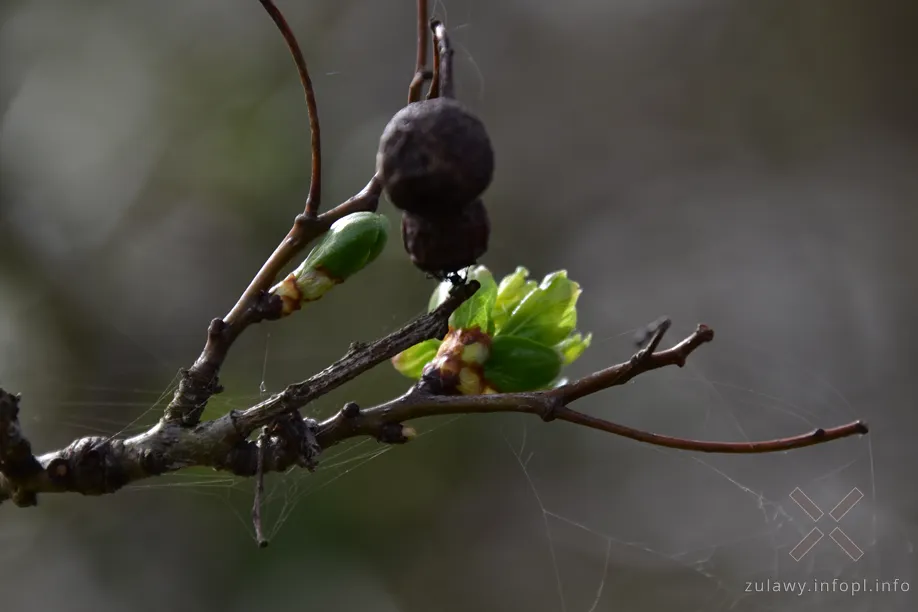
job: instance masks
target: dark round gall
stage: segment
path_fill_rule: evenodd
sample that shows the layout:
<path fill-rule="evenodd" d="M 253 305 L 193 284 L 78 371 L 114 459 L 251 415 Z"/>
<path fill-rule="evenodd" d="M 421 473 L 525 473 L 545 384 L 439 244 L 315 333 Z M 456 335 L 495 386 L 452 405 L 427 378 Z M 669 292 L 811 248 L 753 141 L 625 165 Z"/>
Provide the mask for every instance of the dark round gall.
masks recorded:
<path fill-rule="evenodd" d="M 376 161 L 376 170 L 391 203 L 404 211 L 427 216 L 447 214 L 479 197 L 491 182 L 494 168 L 493 150 L 485 127 L 481 120 L 458 101 L 448 98 L 436 98 L 409 104 L 393 116 L 382 134 Z"/>
<path fill-rule="evenodd" d="M 405 212 L 402 218 L 402 236 L 405 249 L 416 267 L 440 279 L 474 264 L 487 250 L 490 231 L 490 225 L 488 215 L 483 203 L 479 198 L 462 208 L 458 214 L 447 217 L 428 217 Z"/>

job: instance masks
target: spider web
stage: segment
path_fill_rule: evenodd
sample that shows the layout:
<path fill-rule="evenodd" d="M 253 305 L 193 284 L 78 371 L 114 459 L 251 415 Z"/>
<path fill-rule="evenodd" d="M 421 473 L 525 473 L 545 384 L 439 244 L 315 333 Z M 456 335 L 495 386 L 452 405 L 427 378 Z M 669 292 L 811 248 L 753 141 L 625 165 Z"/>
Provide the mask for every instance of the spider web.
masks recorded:
<path fill-rule="evenodd" d="M 588 612 L 619 609 L 660 610 L 904 610 L 911 594 L 900 592 L 851 592 L 851 588 L 873 591 L 913 577 L 912 542 L 905 530 L 881 513 L 884 491 L 877 490 L 873 446 L 875 434 L 787 453 L 746 456 L 703 455 L 647 446 L 561 425 L 539 426 L 525 415 L 499 415 L 481 427 L 500 432 L 492 453 L 497 469 L 470 474 L 455 495 L 487 506 L 494 531 L 477 538 L 474 525 L 463 517 L 468 501 L 441 515 L 434 529 L 454 528 L 465 537 L 435 553 L 475 559 L 496 581 L 518 572 L 529 586 L 507 582 L 507 608 Z M 708 439 L 762 440 L 863 417 L 838 388 L 788 359 L 756 354 L 756 377 L 719 380 L 705 375 L 706 363 L 698 353 L 684 369 L 666 369 L 640 376 L 635 383 L 597 396 L 588 411 L 652 430 Z M 407 452 L 473 418 L 457 417 L 418 427 L 420 437 L 406 447 L 383 446 L 370 439 L 355 440 L 327 450 L 315 474 L 298 469 L 267 477 L 264 504 L 265 531 L 271 541 L 282 538 L 292 517 L 309 515 L 308 500 L 346 483 L 351 475 L 393 451 Z M 78 434 L 124 436 L 142 432 L 156 422 L 178 383 L 178 372 L 164 389 L 89 386 L 55 409 L 54 421 Z M 193 469 L 130 485 L 120 494 L 153 495 L 164 491 L 201 498 L 234 518 L 239 532 L 255 538 L 249 515 L 254 481 L 205 469 Z M 259 389 L 246 395 L 221 394 L 212 399 L 220 411 L 246 408 L 273 392 L 266 381 L 277 357 L 272 355 L 270 336 L 265 333 Z M 852 490 L 864 496 L 839 522 L 826 515 L 815 521 L 789 495 L 796 489 L 804 492 L 826 514 Z M 633 330 L 594 343 L 593 353 L 620 353 Z M 526 562 L 513 570 L 486 560 L 489 551 L 525 554 Z M 790 553 L 817 526 L 825 535 L 797 561 Z M 855 561 L 829 534 L 837 526 L 863 554 Z M 113 407 L 140 411 L 126 423 L 107 415 Z M 448 574 L 442 563 L 417 571 Z M 755 347 L 744 346 L 739 354 L 755 354 Z"/>
<path fill-rule="evenodd" d="M 904 529 L 879 523 L 883 499 L 877 492 L 872 436 L 839 443 L 835 448 L 743 457 L 694 454 L 655 447 L 631 448 L 626 457 L 649 466 L 640 470 L 630 461 L 620 469 L 638 471 L 615 496 L 589 494 L 607 478 L 608 468 L 588 462 L 589 469 L 570 467 L 579 477 L 566 480 L 553 465 L 552 450 L 541 450 L 525 424 L 504 433 L 504 442 L 536 509 L 540 524 L 530 528 L 542 532 L 544 567 L 538 579 L 554 585 L 555 604 L 538 608 L 564 611 L 627 610 L 905 610 L 911 597 L 894 579 L 907 580 L 913 576 L 912 543 Z M 666 372 L 666 384 L 674 399 L 695 387 L 705 392 L 698 438 L 750 440 L 767 437 L 745 423 L 764 413 L 774 421 L 796 423 L 799 431 L 856 419 L 859 415 L 840 389 L 784 359 L 782 375 L 790 368 L 805 378 L 809 399 L 806 403 L 754 387 L 708 378 L 698 366 L 690 365 L 682 372 Z M 824 511 L 816 522 L 788 494 L 804 490 Z M 830 510 L 848 494 L 861 501 L 833 522 Z M 799 544 L 818 524 L 825 535 L 808 549 Z M 622 498 L 627 509 L 613 512 L 610 497 Z M 894 551 L 883 540 L 898 540 Z M 607 462 L 608 452 L 598 452 L 597 458 Z M 829 460 L 812 460 L 821 451 Z M 634 523 L 622 519 L 631 513 Z M 582 438 L 597 438 L 587 431 Z"/>

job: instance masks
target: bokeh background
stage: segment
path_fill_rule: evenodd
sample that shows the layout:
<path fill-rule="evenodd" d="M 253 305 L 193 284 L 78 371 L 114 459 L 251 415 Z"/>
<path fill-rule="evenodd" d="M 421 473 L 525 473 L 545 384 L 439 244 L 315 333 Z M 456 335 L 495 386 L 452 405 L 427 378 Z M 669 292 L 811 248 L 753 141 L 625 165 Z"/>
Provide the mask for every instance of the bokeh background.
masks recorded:
<path fill-rule="evenodd" d="M 671 342 L 703 321 L 719 334 L 682 369 L 658 371 L 577 404 L 589 412 L 669 435 L 725 440 L 773 438 L 863 418 L 873 426 L 870 436 L 777 455 L 719 457 L 673 452 L 519 415 L 432 420 L 415 443 L 387 451 L 373 442 L 331 451 L 317 474 L 292 474 L 270 481 L 269 549 L 256 549 L 248 519 L 252 483 L 204 471 L 140 484 L 108 498 L 45 496 L 37 508 L 0 507 L 0 589 L 4 610 L 310 610 L 415 611 L 914 610 L 915 593 L 747 593 L 748 580 L 908 581 L 918 590 L 914 545 L 918 532 L 916 358 L 918 187 L 918 4 L 904 0 L 573 0 L 446 1 L 433 3 L 455 42 L 459 96 L 484 118 L 495 144 L 498 170 L 486 198 L 493 221 L 492 247 L 483 262 L 501 275 L 525 264 L 537 277 L 561 267 L 582 284 L 581 329 L 594 333 L 594 345 L 569 373 L 577 376 L 629 357 L 634 329 L 666 314 L 675 321 Z M 12 1 L 0 7 L 0 385 L 23 394 L 23 422 L 37 449 L 52 449 L 80 435 L 134 431 L 158 418 L 157 400 L 202 347 L 206 322 L 226 311 L 299 212 L 308 188 L 308 123 L 295 71 L 275 28 L 256 1 Z M 301 41 L 317 88 L 323 133 L 326 207 L 353 194 L 370 179 L 380 130 L 404 101 L 415 58 L 413 1 L 279 1 Z M 423 311 L 433 284 L 410 266 L 395 235 L 370 269 L 291 319 L 250 329 L 232 352 L 214 410 L 242 407 L 322 368 L 356 340 L 371 340 Z M 855 563 L 827 538 L 798 564 L 787 553 L 815 525 L 787 497 L 798 486 L 827 511 L 855 486 L 866 496 L 839 524 L 865 552 Z M 408 383 L 385 364 L 309 408 L 321 417 L 351 399 L 368 405 L 398 394 Z"/>

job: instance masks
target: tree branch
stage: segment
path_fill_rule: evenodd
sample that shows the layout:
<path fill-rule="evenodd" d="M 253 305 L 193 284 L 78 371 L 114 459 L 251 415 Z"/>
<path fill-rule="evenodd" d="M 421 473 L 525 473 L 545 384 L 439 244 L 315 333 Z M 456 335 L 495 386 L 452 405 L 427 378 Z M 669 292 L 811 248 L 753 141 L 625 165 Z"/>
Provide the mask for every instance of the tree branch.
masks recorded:
<path fill-rule="evenodd" d="M 293 225 L 284 238 L 267 259 L 230 311 L 222 318 L 213 319 L 208 326 L 206 343 L 201 353 L 191 367 L 182 371 L 179 385 L 165 411 L 164 420 L 189 426 L 197 424 L 211 396 L 222 391 L 219 381 L 219 372 L 233 343 L 246 328 L 261 321 L 279 318 L 282 305 L 279 299 L 266 293 L 284 267 L 313 240 L 325 233 L 334 222 L 349 214 L 360 211 L 373 211 L 377 210 L 382 187 L 375 175 L 362 191 L 328 212 L 316 216 L 321 198 L 321 162 L 320 129 L 314 90 L 301 49 L 289 25 L 272 0 L 259 0 L 283 36 L 296 65 L 305 94 L 312 138 L 312 164 L 310 189 L 304 213 L 296 216 Z"/>
<path fill-rule="evenodd" d="M 290 231 L 267 259 L 234 306 L 224 318 L 211 320 L 204 349 L 191 367 L 183 371 L 178 387 L 165 411 L 165 420 L 191 426 L 198 422 L 209 398 L 222 390 L 218 380 L 219 371 L 234 341 L 247 327 L 260 321 L 279 318 L 282 302 L 275 296 L 268 296 L 267 291 L 281 270 L 310 242 L 327 231 L 335 221 L 357 211 L 376 211 L 382 187 L 375 175 L 362 191 L 333 209 L 314 218 L 298 215 Z"/>
<path fill-rule="evenodd" d="M 433 415 L 513 412 L 538 415 L 545 421 L 560 420 L 651 444 L 690 451 L 716 453 L 762 453 L 795 449 L 867 432 L 867 425 L 859 421 L 828 429 L 823 429 L 787 438 L 756 442 L 714 442 L 685 439 L 646 432 L 588 415 L 569 408 L 567 404 L 613 386 L 622 385 L 640 374 L 669 365 L 683 366 L 688 356 L 701 345 L 712 340 L 714 335 L 711 328 L 701 325 L 689 336 L 670 349 L 653 352 L 671 324 L 667 318 L 657 329 L 648 346 L 637 353 L 628 361 L 605 369 L 558 388 L 542 392 L 464 396 L 437 396 L 413 390 L 390 402 L 358 412 L 344 410 L 319 425 L 317 441 L 323 449 L 355 436 L 369 436 L 384 440 L 392 424 Z"/>
<path fill-rule="evenodd" d="M 294 59 L 305 92 L 312 136 L 312 177 L 304 212 L 296 217 L 290 231 L 269 256 L 228 314 L 210 322 L 204 349 L 191 367 L 185 371 L 161 422 L 142 434 L 128 438 L 94 436 L 77 439 L 65 448 L 36 457 L 19 423 L 19 398 L 0 389 L 0 502 L 10 498 L 19 506 L 36 505 L 40 493 L 67 492 L 95 495 L 112 493 L 134 481 L 189 467 L 202 466 L 258 479 L 252 513 L 259 544 L 265 544 L 261 522 L 264 474 L 297 466 L 315 470 L 321 451 L 353 437 L 369 436 L 388 444 L 406 443 L 416 434 L 404 422 L 433 415 L 514 412 L 538 415 L 545 421 L 559 420 L 655 445 L 701 452 L 758 453 L 795 449 L 868 432 L 866 424 L 858 422 L 785 438 L 756 442 L 707 442 L 650 433 L 578 412 L 569 406 L 576 400 L 624 383 L 645 372 L 671 365 L 682 366 L 694 350 L 713 339 L 713 330 L 703 325 L 670 349 L 657 350 L 671 323 L 666 318 L 653 326 L 646 346 L 626 361 L 557 388 L 538 392 L 471 396 L 442 396 L 430 392 L 434 385 L 419 384 L 399 398 L 364 410 L 350 402 L 325 422 L 301 418 L 300 408 L 418 343 L 447 334 L 449 316 L 480 287 L 477 282 L 456 285 L 438 308 L 371 344 L 354 343 L 342 358 L 307 380 L 289 385 L 285 390 L 252 407 L 203 422 L 199 421 L 210 396 L 221 391 L 218 374 L 235 340 L 249 325 L 281 317 L 281 299 L 267 292 L 278 275 L 307 244 L 328 230 L 334 222 L 356 211 L 376 211 L 383 186 L 375 175 L 360 193 L 318 216 L 321 193 L 321 164 L 319 124 L 314 91 L 301 50 L 287 22 L 271 0 L 260 0 L 281 32 Z M 409 101 L 419 100 L 424 79 L 433 77 L 428 97 L 454 96 L 453 54 L 445 27 L 437 19 L 427 23 L 428 2 L 417 0 L 418 38 L 415 75 L 409 88 Z M 434 36 L 434 74 L 425 70 L 429 27 Z"/>
<path fill-rule="evenodd" d="M 0 502 L 11 497 L 19 505 L 34 505 L 36 493 L 71 492 L 93 495 L 112 493 L 131 482 L 188 467 L 205 466 L 247 476 L 255 475 L 258 470 L 258 443 L 247 440 L 258 428 L 269 426 L 270 431 L 264 445 L 263 472 L 282 471 L 293 465 L 313 468 L 320 450 L 315 441 L 315 422 L 295 415 L 296 411 L 318 398 L 414 345 L 430 338 L 441 338 L 447 333 L 449 316 L 480 287 L 477 282 L 454 287 L 447 299 L 435 311 L 419 317 L 393 333 L 367 345 L 355 343 L 341 359 L 309 379 L 292 385 L 263 402 L 243 411 L 233 411 L 219 418 L 189 427 L 179 422 L 164 419 L 145 433 L 129 438 L 86 437 L 76 440 L 67 447 L 35 458 L 27 441 L 21 433 L 18 418 L 18 398 L 0 389 L 1 420 L 0 455 L 4 460 L 0 474 Z M 18 469 L 31 464 L 31 469 Z"/>
<path fill-rule="evenodd" d="M 28 480 L 32 478 L 43 469 L 41 464 L 33 456 L 30 443 L 23 435 L 18 419 L 19 407 L 19 397 L 0 389 L 0 479 L 6 474 L 12 484 L 8 493 L 18 505 L 25 506 L 34 505 L 36 501 L 35 492 L 16 486 L 17 482 Z"/>
<path fill-rule="evenodd" d="M 350 402 L 335 415 L 320 423 L 297 415 L 300 408 L 418 342 L 445 334 L 450 314 L 478 289 L 477 283 L 455 287 L 446 301 L 432 313 L 419 317 L 401 329 L 368 345 L 353 344 L 345 356 L 327 369 L 250 408 L 190 427 L 164 420 L 145 433 L 128 439 L 92 437 L 78 439 L 66 448 L 43 455 L 36 462 L 19 430 L 16 411 L 3 408 L 1 424 L 6 432 L 0 450 L 5 462 L 12 444 L 20 449 L 18 462 L 34 465 L 24 473 L 5 467 L 0 472 L 0 501 L 11 497 L 19 505 L 33 505 L 38 493 L 71 491 L 89 495 L 109 494 L 134 481 L 192 466 L 206 466 L 247 477 L 297 466 L 315 469 L 320 452 L 353 437 L 368 436 L 389 444 L 405 443 L 413 437 L 415 431 L 403 423 L 407 421 L 436 415 L 511 412 L 537 415 L 546 421 L 559 420 L 655 445 L 699 452 L 722 453 L 765 453 L 805 447 L 868 432 L 867 425 L 861 421 L 784 438 L 750 442 L 714 442 L 685 439 L 642 431 L 579 412 L 569 407 L 575 400 L 624 383 L 643 373 L 671 365 L 682 366 L 694 350 L 713 339 L 713 330 L 701 324 L 691 335 L 667 350 L 656 350 L 670 324 L 667 319 L 658 326 L 648 345 L 628 360 L 557 388 L 540 392 L 467 396 L 438 396 L 423 392 L 418 385 L 399 398 L 363 410 Z M 256 442 L 248 439 L 260 427 L 268 428 Z M 4 406 L 15 405 L 3 391 Z"/>
<path fill-rule="evenodd" d="M 417 20 L 417 45 L 415 67 L 414 75 L 410 83 L 409 88 L 408 103 L 419 101 L 421 97 L 421 89 L 425 81 L 432 77 L 432 73 L 428 71 L 426 67 L 428 40 L 428 16 L 429 12 L 428 5 L 428 0 L 417 0 L 416 6 Z"/>

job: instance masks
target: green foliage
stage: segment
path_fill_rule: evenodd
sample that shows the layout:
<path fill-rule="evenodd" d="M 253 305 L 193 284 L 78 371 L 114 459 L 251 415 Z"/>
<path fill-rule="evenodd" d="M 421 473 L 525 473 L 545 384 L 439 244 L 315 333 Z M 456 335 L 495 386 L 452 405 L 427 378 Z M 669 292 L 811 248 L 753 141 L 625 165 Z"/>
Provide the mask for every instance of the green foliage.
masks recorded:
<path fill-rule="evenodd" d="M 496 389 L 502 392 L 520 392 L 546 388 L 559 376 L 562 366 L 562 358 L 557 350 L 529 339 L 517 336 L 500 335 L 493 339 L 490 357 L 484 366 L 485 379 Z"/>
<path fill-rule="evenodd" d="M 497 286 L 490 271 L 485 266 L 475 266 L 468 272 L 468 280 L 477 280 L 481 285 L 480 289 L 468 300 L 459 307 L 451 316 L 449 320 L 450 326 L 455 329 L 471 329 L 476 327 L 485 333 L 492 334 L 494 330 L 492 313 L 497 294 Z M 451 283 L 446 282 L 441 285 Z"/>
<path fill-rule="evenodd" d="M 435 339 L 430 339 L 414 346 L 402 352 L 392 359 L 393 365 L 399 372 L 408 377 L 416 380 L 420 378 L 425 365 L 435 357 L 442 341 Z"/>
<path fill-rule="evenodd" d="M 578 359 L 590 344 L 591 336 L 576 332 L 577 318 L 576 304 L 581 292 L 580 285 L 569 279 L 564 269 L 545 276 L 541 283 L 528 279 L 529 271 L 521 266 L 497 283 L 486 266 L 476 266 L 469 271 L 469 278 L 481 282 L 481 288 L 450 317 L 451 330 L 478 328 L 491 338 L 490 354 L 484 365 L 484 376 L 490 388 L 500 392 L 518 392 L 542 389 L 557 384 L 562 368 Z M 429 340 L 405 351 L 391 361 L 400 373 L 414 380 L 419 378 L 426 364 L 433 360 L 441 346 L 441 340 Z M 428 306 L 431 311 L 441 304 L 450 292 L 451 284 L 446 280 L 434 290 Z"/>

